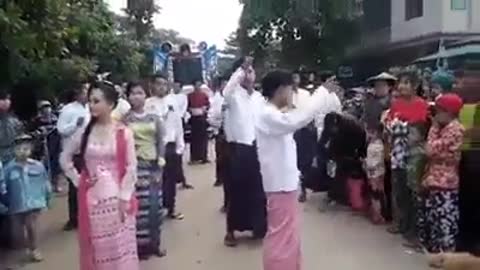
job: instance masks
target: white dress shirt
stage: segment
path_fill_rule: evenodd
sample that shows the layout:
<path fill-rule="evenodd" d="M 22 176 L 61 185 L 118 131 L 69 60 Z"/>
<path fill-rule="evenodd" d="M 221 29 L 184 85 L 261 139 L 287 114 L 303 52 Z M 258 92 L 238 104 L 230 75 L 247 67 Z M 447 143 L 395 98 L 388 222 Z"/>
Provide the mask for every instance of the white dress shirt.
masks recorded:
<path fill-rule="evenodd" d="M 255 138 L 255 124 L 258 112 L 261 106 L 266 102 L 262 95 L 258 92 L 254 91 L 250 94 L 240 85 L 240 81 L 244 75 L 244 71 L 240 68 L 232 75 L 224 90 L 225 105 L 227 110 L 227 116 L 225 120 L 228 127 L 228 133 L 227 141 L 237 143 L 248 145 L 253 145 Z"/>
<path fill-rule="evenodd" d="M 325 105 L 318 113 L 315 117 L 314 121 L 317 132 L 318 138 L 321 138 L 323 132 L 324 126 L 324 121 L 327 114 L 334 112 L 341 113 L 342 109 L 341 101 L 335 93 L 329 91 L 325 87 L 321 86 L 319 86 L 321 87 L 315 91 L 321 91 L 321 94 L 325 100 Z"/>
<path fill-rule="evenodd" d="M 112 112 L 112 117 L 117 120 L 120 120 L 130 111 L 131 107 L 127 100 L 120 98 L 118 101 L 118 103 L 114 110 Z"/>
<path fill-rule="evenodd" d="M 163 119 L 165 128 L 164 144 L 172 143 L 176 143 L 176 150 L 177 154 L 182 154 L 185 148 L 184 136 L 182 118 L 178 109 L 178 105 L 175 99 L 172 95 L 167 95 L 164 97 L 160 97 L 154 96 L 147 99 L 145 104 L 145 108 L 146 112 L 152 113 L 157 115 Z"/>
<path fill-rule="evenodd" d="M 324 89 L 319 89 L 302 108 L 298 108 L 284 113 L 272 104 L 268 103 L 263 106 L 258 116 L 256 124 L 257 148 L 264 188 L 265 192 L 289 192 L 298 190 L 300 174 L 297 165 L 297 158 L 296 143 L 293 137 L 294 132 L 304 127 L 313 120 L 314 116 L 325 106 L 327 101 L 323 92 Z"/>
<path fill-rule="evenodd" d="M 228 106 L 227 108 L 225 101 L 224 104 L 222 111 L 222 115 L 223 123 L 222 122 L 225 138 L 225 139 L 228 143 L 232 142 L 231 122 L 229 119 L 229 113 Z"/>
<path fill-rule="evenodd" d="M 73 136 L 76 132 L 85 128 L 88 124 L 90 120 L 90 113 L 87 105 L 75 101 L 68 104 L 63 107 L 60 113 L 57 124 L 57 129 L 59 133 L 62 137 L 62 144 L 64 147 L 69 144 Z M 77 124 L 78 119 L 83 117 L 84 119 L 83 125 L 79 127 Z"/>
<path fill-rule="evenodd" d="M 182 117 L 186 121 L 188 121 L 189 116 L 188 109 L 188 99 L 187 94 L 186 94 L 182 92 L 178 93 L 173 93 L 172 91 L 172 94 L 171 94 L 177 105 L 177 110 Z"/>
<path fill-rule="evenodd" d="M 223 119 L 223 112 L 224 98 L 222 94 L 222 93 L 217 91 L 210 100 L 210 106 L 207 115 L 207 120 L 210 125 L 214 130 L 214 134 L 218 134 L 219 129 L 222 127 Z"/>
<path fill-rule="evenodd" d="M 304 89 L 300 88 L 299 88 L 295 91 L 293 91 L 292 99 L 293 105 L 297 108 L 301 108 L 307 105 L 311 96 L 310 92 Z"/>

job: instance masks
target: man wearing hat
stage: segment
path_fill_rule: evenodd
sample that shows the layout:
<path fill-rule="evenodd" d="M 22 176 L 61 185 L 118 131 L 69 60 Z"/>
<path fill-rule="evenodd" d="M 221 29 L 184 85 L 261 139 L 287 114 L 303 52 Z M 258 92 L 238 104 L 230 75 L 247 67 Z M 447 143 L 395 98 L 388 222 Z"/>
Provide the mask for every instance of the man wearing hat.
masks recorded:
<path fill-rule="evenodd" d="M 373 88 L 372 93 L 368 95 L 364 103 L 364 110 L 362 119 L 366 128 L 370 130 L 375 130 L 381 122 L 382 114 L 390 108 L 393 93 L 393 89 L 398 79 L 391 74 L 384 72 L 368 79 L 367 81 Z M 390 189 L 391 183 L 389 180 L 389 174 L 387 171 L 385 180 L 386 204 L 387 210 L 391 209 L 392 202 L 390 194 L 391 188 Z M 387 216 L 391 216 L 391 211 L 387 211 Z M 387 153 L 386 157 L 389 157 Z"/>
<path fill-rule="evenodd" d="M 433 253 L 448 252 L 454 252 L 456 248 L 456 241 L 459 231 L 459 220 L 460 216 L 459 203 L 459 167 L 461 155 L 461 148 L 463 141 L 465 129 L 458 120 L 458 116 L 463 106 L 463 101 L 458 95 L 451 93 L 447 93 L 438 97 L 435 102 L 436 113 L 433 120 L 433 124 L 429 132 L 426 147 L 427 164 L 425 173 L 421 183 L 421 189 L 418 196 L 420 200 L 417 223 L 418 231 L 418 236 L 421 243 L 428 251 Z"/>
<path fill-rule="evenodd" d="M 56 126 L 58 119 L 53 110 L 53 107 L 50 101 L 43 100 L 38 103 L 38 114 L 34 119 L 30 128 L 30 131 L 35 132 L 40 135 L 40 139 L 34 146 L 32 157 L 38 160 L 48 159 L 46 165 L 52 177 L 52 181 L 55 192 L 61 192 L 61 188 L 59 187 L 58 182 L 61 171 L 58 160 L 61 149 L 61 139 L 56 129 Z"/>
<path fill-rule="evenodd" d="M 367 82 L 373 86 L 373 95 L 369 95 L 365 102 L 365 107 L 363 119 L 364 123 L 368 126 L 374 127 L 379 124 L 382 113 L 390 107 L 390 100 L 391 102 L 390 94 L 391 90 L 394 86 L 397 80 L 397 78 L 390 74 L 385 72 L 382 73 L 368 79 Z"/>

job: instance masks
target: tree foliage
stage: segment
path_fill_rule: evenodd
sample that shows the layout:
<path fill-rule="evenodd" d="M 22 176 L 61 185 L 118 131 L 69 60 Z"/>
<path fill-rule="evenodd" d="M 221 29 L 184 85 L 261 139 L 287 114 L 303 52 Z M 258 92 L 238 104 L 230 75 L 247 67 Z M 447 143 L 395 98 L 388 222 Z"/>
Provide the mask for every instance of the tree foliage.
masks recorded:
<path fill-rule="evenodd" d="M 155 29 L 153 23 L 153 17 L 161 9 L 151 0 L 139 0 L 129 1 L 123 15 L 113 14 L 103 0 L 0 0 L 0 61 L 3 63 L 0 68 L 0 84 L 15 88 L 19 85 L 26 85 L 41 96 L 54 96 L 65 90 L 72 81 L 77 81 L 99 72 L 111 72 L 113 81 L 124 81 L 150 75 L 152 71 L 153 48 L 162 42 L 169 41 L 175 45 L 192 42 L 173 30 Z"/>
<path fill-rule="evenodd" d="M 301 66 L 311 69 L 332 69 L 338 64 L 344 52 L 344 48 L 356 39 L 357 27 L 356 21 L 349 15 L 349 5 L 351 0 L 240 0 L 244 5 L 237 36 L 243 54 L 253 54 L 261 67 L 278 66 L 289 68 L 297 68 Z"/>
<path fill-rule="evenodd" d="M 125 11 L 130 24 L 134 29 L 137 41 L 145 40 L 149 35 L 154 28 L 153 21 L 153 16 L 159 11 L 159 7 L 156 5 L 154 0 L 128 0 L 127 7 Z"/>
<path fill-rule="evenodd" d="M 3 64 L 0 71 L 0 83 L 14 86 L 21 82 L 29 81 L 38 90 L 44 95 L 52 95 L 65 89 L 71 81 L 84 79 L 98 71 L 109 71 L 123 78 L 138 76 L 139 72 L 139 66 L 145 57 L 138 50 L 138 45 L 126 36 L 117 34 L 115 18 L 102 0 L 0 0 L 0 59 Z"/>

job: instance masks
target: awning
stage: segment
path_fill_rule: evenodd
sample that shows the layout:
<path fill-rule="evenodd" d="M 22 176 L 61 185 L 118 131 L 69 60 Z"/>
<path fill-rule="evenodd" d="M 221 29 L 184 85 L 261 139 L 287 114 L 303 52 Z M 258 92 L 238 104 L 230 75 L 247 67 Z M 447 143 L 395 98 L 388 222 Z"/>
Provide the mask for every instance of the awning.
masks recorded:
<path fill-rule="evenodd" d="M 452 48 L 447 49 L 442 52 L 440 52 L 420 58 L 415 60 L 414 63 L 426 62 L 444 58 L 449 58 L 467 55 L 470 54 L 480 54 L 480 44 L 470 44 L 464 46 Z"/>

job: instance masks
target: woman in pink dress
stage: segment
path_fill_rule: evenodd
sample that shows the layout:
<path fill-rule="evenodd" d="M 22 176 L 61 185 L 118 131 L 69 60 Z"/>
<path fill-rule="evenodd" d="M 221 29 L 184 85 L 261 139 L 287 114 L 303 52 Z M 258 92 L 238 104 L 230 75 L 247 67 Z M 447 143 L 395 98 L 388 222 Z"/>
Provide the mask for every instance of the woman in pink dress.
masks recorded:
<path fill-rule="evenodd" d="M 137 253 L 135 220 L 136 204 L 133 194 L 136 181 L 136 169 L 137 165 L 133 135 L 131 131 L 124 126 L 112 120 L 111 113 L 115 106 L 119 96 L 112 85 L 105 83 L 98 83 L 90 88 L 89 95 L 89 102 L 92 118 L 85 130 L 76 134 L 74 140 L 66 146 L 61 156 L 60 161 L 65 173 L 74 183 L 78 187 L 79 217 L 80 270 L 139 270 L 139 262 Z M 72 157 L 78 153 L 83 157 L 83 170 L 79 173 L 73 166 Z"/>

